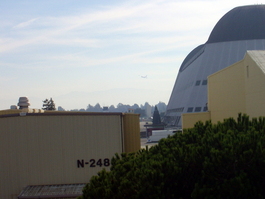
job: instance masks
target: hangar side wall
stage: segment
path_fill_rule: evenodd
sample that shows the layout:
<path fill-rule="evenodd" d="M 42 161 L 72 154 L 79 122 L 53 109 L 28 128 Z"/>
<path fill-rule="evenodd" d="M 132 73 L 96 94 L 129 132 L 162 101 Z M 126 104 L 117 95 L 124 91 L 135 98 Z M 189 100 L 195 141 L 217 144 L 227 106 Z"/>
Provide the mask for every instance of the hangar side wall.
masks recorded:
<path fill-rule="evenodd" d="M 16 116 L 0 118 L 0 133 L 1 137 L 0 144 L 0 157 L 1 161 L 0 168 L 0 198 L 10 199 L 14 199 L 24 187 L 28 185 L 51 184 L 80 183 L 87 183 L 92 175 L 94 175 L 104 167 L 109 168 L 111 159 L 115 153 L 121 153 L 123 150 L 123 141 L 122 137 L 123 131 L 122 119 L 122 114 L 110 115 L 50 115 L 48 116 L 39 114 L 38 116 Z"/>
<path fill-rule="evenodd" d="M 208 77 L 208 109 L 211 113 L 211 119 L 213 123 L 217 123 L 217 121 L 223 121 L 224 118 L 234 117 L 235 118 L 237 117 L 239 112 L 246 113 L 245 83 L 245 79 L 244 60 L 242 60 L 228 67 L 213 74 Z"/>

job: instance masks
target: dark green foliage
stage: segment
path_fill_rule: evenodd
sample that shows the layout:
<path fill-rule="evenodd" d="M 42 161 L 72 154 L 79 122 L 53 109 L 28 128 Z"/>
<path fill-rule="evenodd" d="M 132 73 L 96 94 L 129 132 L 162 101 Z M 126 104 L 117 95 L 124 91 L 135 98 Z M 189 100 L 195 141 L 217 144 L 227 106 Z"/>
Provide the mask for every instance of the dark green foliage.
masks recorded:
<path fill-rule="evenodd" d="M 265 198 L 265 118 L 261 118 L 249 120 L 248 116 L 239 114 L 238 119 L 236 120 L 229 118 L 215 125 L 210 122 L 203 123 L 199 122 L 192 128 L 180 133 L 166 139 L 162 139 L 159 144 L 149 149 L 143 149 L 135 153 L 116 155 L 112 160 L 111 172 L 104 171 L 99 172 L 97 176 L 92 177 L 89 183 L 84 189 L 82 199 L 111 198 L 119 199 L 148 198 L 161 199 L 180 198 L 184 199 L 193 198 Z"/>
<path fill-rule="evenodd" d="M 155 109 L 153 115 L 153 122 L 152 120 L 153 125 L 161 124 L 161 118 L 159 112 L 157 108 L 157 106 L 155 106 Z"/>
<path fill-rule="evenodd" d="M 56 110 L 55 104 L 53 100 L 52 99 L 51 97 L 50 100 L 46 99 L 43 101 L 43 108 L 41 109 L 46 110 Z"/>

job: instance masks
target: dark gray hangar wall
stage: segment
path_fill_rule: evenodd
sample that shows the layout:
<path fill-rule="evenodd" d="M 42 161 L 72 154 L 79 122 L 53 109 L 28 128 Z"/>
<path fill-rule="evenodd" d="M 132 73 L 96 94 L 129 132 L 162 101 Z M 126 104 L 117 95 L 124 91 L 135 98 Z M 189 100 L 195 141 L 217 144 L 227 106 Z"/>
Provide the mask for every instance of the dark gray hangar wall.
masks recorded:
<path fill-rule="evenodd" d="M 189 53 L 182 63 L 168 104 L 164 120 L 168 126 L 178 127 L 181 128 L 181 113 L 203 112 L 207 111 L 207 77 L 212 74 L 238 61 L 242 60 L 247 50 L 265 50 L 265 5 L 252 5 L 250 6 L 243 6 L 234 8 L 222 17 L 215 26 L 211 33 L 207 42 L 199 46 Z"/>

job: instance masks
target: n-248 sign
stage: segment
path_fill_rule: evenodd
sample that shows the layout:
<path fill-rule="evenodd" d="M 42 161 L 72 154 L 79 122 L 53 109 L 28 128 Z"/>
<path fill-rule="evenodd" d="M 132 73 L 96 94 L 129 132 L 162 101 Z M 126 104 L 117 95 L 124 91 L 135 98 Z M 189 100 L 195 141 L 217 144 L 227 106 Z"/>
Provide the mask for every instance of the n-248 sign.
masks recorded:
<path fill-rule="evenodd" d="M 84 161 L 84 159 L 80 160 L 77 160 L 77 167 L 80 168 L 84 168 L 86 165 L 90 167 L 98 167 L 96 166 L 102 167 L 102 166 L 106 167 L 110 166 L 110 159 L 108 158 L 104 158 L 106 159 L 102 159 L 94 160 L 96 159 L 91 159 L 88 161 Z"/>

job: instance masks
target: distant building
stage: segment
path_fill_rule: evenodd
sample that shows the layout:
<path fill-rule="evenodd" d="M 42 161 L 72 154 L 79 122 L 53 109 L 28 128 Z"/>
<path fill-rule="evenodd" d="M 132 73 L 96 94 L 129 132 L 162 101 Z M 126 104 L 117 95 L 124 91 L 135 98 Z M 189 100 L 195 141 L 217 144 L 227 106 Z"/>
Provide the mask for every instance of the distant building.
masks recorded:
<path fill-rule="evenodd" d="M 144 106 L 146 117 L 150 118 L 151 116 L 152 118 L 152 109 L 151 105 L 150 105 L 147 103 L 146 102 Z"/>
<path fill-rule="evenodd" d="M 128 111 L 128 113 L 134 113 L 134 109 L 133 108 L 129 108 Z"/>
<path fill-rule="evenodd" d="M 103 112 L 108 112 L 109 110 L 110 109 L 106 106 L 103 107 Z"/>
<path fill-rule="evenodd" d="M 156 105 L 157 107 L 159 112 L 162 113 L 166 111 L 167 106 L 164 102 L 160 102 Z"/>
<path fill-rule="evenodd" d="M 65 111 L 65 109 L 60 106 L 58 106 L 58 111 Z"/>

